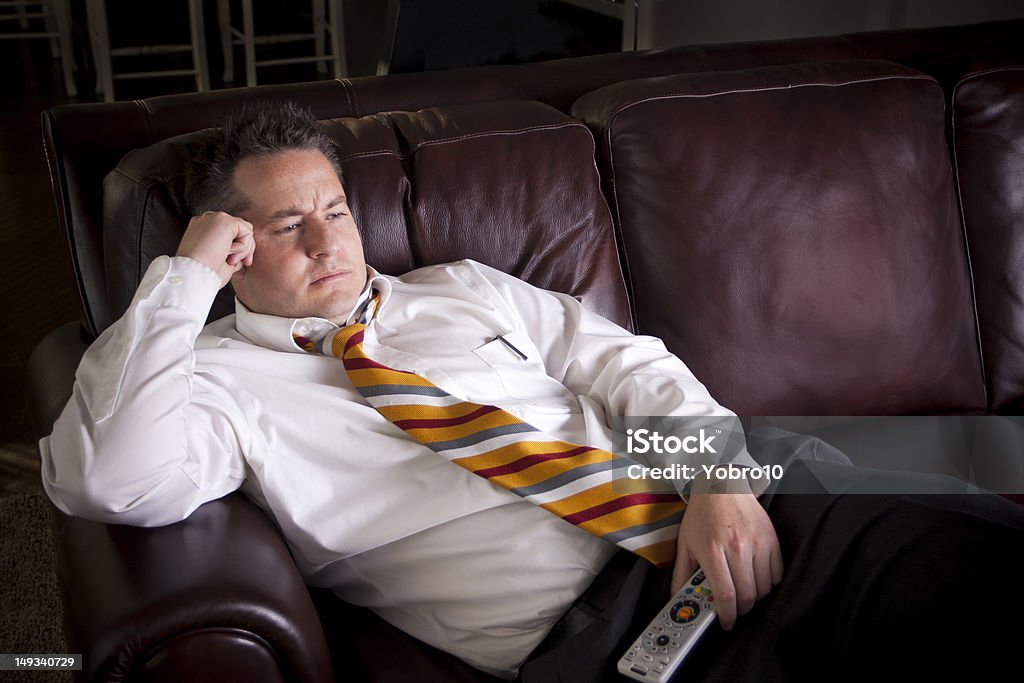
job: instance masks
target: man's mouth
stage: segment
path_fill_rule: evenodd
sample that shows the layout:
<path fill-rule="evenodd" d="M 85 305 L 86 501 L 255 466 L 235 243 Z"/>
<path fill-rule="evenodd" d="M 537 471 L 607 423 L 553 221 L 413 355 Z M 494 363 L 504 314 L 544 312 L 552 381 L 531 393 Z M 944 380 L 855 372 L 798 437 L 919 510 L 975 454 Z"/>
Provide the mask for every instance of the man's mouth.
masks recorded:
<path fill-rule="evenodd" d="M 336 270 L 331 270 L 326 272 L 314 279 L 311 283 L 311 285 L 321 285 L 343 278 L 349 274 L 349 271 L 341 269 Z"/>

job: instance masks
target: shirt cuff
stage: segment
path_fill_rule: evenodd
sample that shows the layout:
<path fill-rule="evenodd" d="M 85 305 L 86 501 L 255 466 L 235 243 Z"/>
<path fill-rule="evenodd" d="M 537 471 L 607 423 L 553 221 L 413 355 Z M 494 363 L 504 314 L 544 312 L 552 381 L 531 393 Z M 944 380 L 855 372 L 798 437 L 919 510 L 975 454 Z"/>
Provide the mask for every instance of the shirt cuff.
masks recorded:
<path fill-rule="evenodd" d="M 219 276 L 207 266 L 189 257 L 161 255 L 151 263 L 138 288 L 133 304 L 144 301 L 161 306 L 166 306 L 180 308 L 190 312 L 199 320 L 205 320 L 221 285 Z"/>

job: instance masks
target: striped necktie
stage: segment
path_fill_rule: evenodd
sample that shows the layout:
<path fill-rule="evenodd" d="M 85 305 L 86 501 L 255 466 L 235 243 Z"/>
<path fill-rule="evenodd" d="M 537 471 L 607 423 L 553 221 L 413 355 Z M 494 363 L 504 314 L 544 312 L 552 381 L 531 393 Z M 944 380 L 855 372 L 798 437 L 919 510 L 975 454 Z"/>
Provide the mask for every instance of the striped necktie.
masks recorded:
<path fill-rule="evenodd" d="M 674 562 L 678 527 L 685 505 L 675 491 L 652 491 L 645 482 L 619 476 L 613 485 L 613 472 L 635 463 L 632 459 L 603 450 L 555 439 L 499 407 L 460 400 L 415 373 L 392 369 L 369 358 L 361 349 L 366 325 L 355 322 L 315 344 L 297 336 L 296 340 L 304 349 L 339 356 L 355 388 L 379 412 L 414 439 L 453 462 L 584 529 L 633 552 L 662 567 Z"/>

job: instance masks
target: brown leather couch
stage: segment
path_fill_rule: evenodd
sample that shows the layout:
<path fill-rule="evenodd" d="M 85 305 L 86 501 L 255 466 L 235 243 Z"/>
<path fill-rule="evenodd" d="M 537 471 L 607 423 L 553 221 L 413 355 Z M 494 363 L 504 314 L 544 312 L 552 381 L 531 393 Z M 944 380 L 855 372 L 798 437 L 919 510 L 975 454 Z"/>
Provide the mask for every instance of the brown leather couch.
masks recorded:
<path fill-rule="evenodd" d="M 82 322 L 55 330 L 30 360 L 30 407 L 40 434 L 47 433 L 70 392 L 74 368 L 87 343 L 121 314 L 152 257 L 173 251 L 186 223 L 182 172 L 192 145 L 237 102 L 256 97 L 290 98 L 308 105 L 328 124 L 340 151 L 346 183 L 370 262 L 389 274 L 468 256 L 573 296 L 622 325 L 662 337 L 721 401 L 743 415 L 877 415 L 1014 413 L 1024 404 L 1024 58 L 1018 46 L 1024 20 L 969 26 L 639 52 L 528 65 L 252 88 L 117 103 L 61 106 L 43 113 L 45 146 L 61 223 L 65 227 L 81 294 Z M 83 680 L 172 681 L 489 680 L 486 676 L 399 633 L 367 612 L 305 588 L 273 523 L 237 494 L 205 506 L 183 523 L 156 529 L 118 527 L 55 514 L 55 529 L 69 650 L 84 654 Z M 230 311 L 230 292 L 223 292 L 210 317 Z"/>

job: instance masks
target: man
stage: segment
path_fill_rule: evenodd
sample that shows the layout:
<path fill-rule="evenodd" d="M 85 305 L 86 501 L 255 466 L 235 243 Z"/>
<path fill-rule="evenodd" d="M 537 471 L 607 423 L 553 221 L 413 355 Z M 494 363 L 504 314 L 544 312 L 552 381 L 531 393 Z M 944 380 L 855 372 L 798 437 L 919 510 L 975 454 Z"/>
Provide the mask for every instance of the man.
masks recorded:
<path fill-rule="evenodd" d="M 157 526 L 184 519 L 203 503 L 241 488 L 272 515 L 284 532 L 306 581 L 375 610 L 378 615 L 478 668 L 511 678 L 614 555 L 614 546 L 426 449 L 370 406 L 346 375 L 342 362 L 301 348 L 357 321 L 368 324 L 363 345 L 371 359 L 388 366 L 416 373 L 456 397 L 481 404 L 496 404 L 535 427 L 572 443 L 612 449 L 611 418 L 624 415 L 731 416 L 657 339 L 633 335 L 589 312 L 571 297 L 541 291 L 473 261 L 420 269 L 399 278 L 376 273 L 366 263 L 331 143 L 309 114 L 290 106 L 258 109 L 228 123 L 209 157 L 190 181 L 195 215 L 173 258 L 160 257 L 149 268 L 125 317 L 103 333 L 81 363 L 74 395 L 42 449 L 44 486 L 57 506 L 69 513 L 110 522 Z M 695 485 L 678 529 L 672 575 L 673 592 L 699 565 L 714 588 L 719 621 L 727 631 L 783 580 L 783 553 L 772 520 L 751 491 L 717 496 L 712 481 Z M 236 314 L 203 327 L 213 296 L 230 281 L 237 296 Z M 811 534 L 799 515 L 791 537 Z"/>

